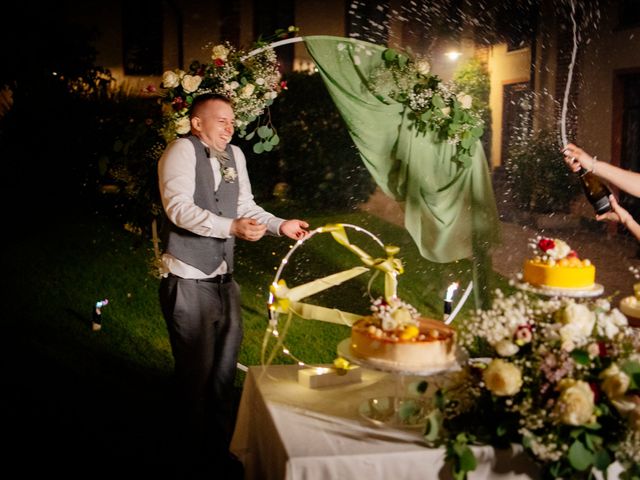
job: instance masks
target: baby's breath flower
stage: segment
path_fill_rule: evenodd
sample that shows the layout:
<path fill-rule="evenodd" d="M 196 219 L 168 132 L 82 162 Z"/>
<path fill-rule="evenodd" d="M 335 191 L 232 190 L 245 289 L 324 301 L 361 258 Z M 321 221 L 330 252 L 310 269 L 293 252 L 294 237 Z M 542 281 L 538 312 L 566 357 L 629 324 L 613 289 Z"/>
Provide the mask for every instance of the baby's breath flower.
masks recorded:
<path fill-rule="evenodd" d="M 577 441 L 582 442 L 580 432 L 592 425 L 621 425 L 623 428 L 596 428 L 589 431 L 590 443 L 581 446 L 588 450 L 596 445 L 618 461 L 627 472 L 640 461 L 640 400 L 627 373 L 640 370 L 640 333 L 626 324 L 609 302 L 566 298 L 534 298 L 521 291 L 508 295 L 496 290 L 491 308 L 484 310 L 476 310 L 460 325 L 458 341 L 471 358 L 482 357 L 482 363 L 494 367 L 479 369 L 475 366 L 479 359 L 465 367 L 470 374 L 464 392 L 443 392 L 448 402 L 443 410 L 444 425 L 449 427 L 444 442 L 455 440 L 460 432 L 474 435 L 491 433 L 493 426 L 501 425 L 500 437 L 525 444 L 527 451 L 547 469 L 561 461 L 563 466 L 569 466 L 570 447 Z M 464 395 L 464 405 L 456 400 Z M 577 477 L 586 473 L 575 471 Z"/>

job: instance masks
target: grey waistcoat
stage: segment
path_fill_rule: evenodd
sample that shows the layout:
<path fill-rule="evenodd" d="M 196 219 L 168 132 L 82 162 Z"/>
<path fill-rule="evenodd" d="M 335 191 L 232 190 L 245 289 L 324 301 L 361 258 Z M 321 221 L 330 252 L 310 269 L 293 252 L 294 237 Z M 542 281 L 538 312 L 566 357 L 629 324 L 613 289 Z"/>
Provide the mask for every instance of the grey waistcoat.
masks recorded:
<path fill-rule="evenodd" d="M 167 252 L 176 258 L 198 269 L 207 274 L 213 273 L 221 264 L 223 260 L 228 264 L 228 272 L 233 272 L 234 237 L 223 239 L 201 236 L 179 227 L 167 220 L 168 227 L 165 242 Z M 190 135 L 188 139 L 193 143 L 196 155 L 194 204 L 219 216 L 236 219 L 237 213 L 237 208 L 239 189 L 237 181 L 232 183 L 221 180 L 218 190 L 214 190 L 215 183 L 210 161 L 206 154 L 204 146 L 198 138 Z M 231 146 L 227 145 L 226 151 L 229 155 L 229 160 L 224 164 L 237 170 Z"/>

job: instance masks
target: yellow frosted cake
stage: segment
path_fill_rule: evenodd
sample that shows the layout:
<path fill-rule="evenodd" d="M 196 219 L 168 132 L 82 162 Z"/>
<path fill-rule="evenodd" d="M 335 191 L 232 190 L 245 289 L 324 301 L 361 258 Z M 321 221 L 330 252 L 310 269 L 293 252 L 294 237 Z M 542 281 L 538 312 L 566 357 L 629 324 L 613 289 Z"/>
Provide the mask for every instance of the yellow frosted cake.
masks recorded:
<path fill-rule="evenodd" d="M 563 240 L 544 237 L 537 237 L 531 245 L 536 251 L 536 256 L 532 259 L 525 261 L 523 272 L 523 280 L 531 285 L 538 287 L 577 289 L 583 289 L 593 287 L 595 283 L 596 268 L 588 259 L 580 259 L 574 250 Z"/>
<path fill-rule="evenodd" d="M 375 301 L 372 309 L 374 313 L 359 320 L 352 327 L 350 349 L 353 355 L 383 367 L 400 370 L 417 372 L 450 367 L 456 363 L 456 339 L 455 330 L 440 321 L 419 316 L 418 312 L 411 306 L 400 301 L 392 307 L 380 299 Z"/>
<path fill-rule="evenodd" d="M 636 283 L 634 286 L 634 291 L 635 295 L 625 297 L 620 301 L 619 310 L 627 316 L 630 326 L 640 327 L 640 283 Z"/>

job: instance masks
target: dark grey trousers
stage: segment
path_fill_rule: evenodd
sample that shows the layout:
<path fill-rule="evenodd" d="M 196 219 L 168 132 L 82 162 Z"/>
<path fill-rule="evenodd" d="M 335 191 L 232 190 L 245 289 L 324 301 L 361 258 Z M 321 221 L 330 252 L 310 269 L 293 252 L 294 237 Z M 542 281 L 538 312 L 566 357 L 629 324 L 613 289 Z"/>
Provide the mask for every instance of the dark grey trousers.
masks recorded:
<path fill-rule="evenodd" d="M 235 418 L 233 385 L 235 377 L 237 358 L 243 335 L 239 285 L 234 281 L 222 284 L 169 276 L 161 280 L 159 292 L 161 307 L 166 323 L 175 364 L 175 373 L 177 406 L 174 418 L 180 436 L 181 448 L 187 450 L 190 455 L 210 455 L 220 450 L 227 451 L 233 431 Z"/>

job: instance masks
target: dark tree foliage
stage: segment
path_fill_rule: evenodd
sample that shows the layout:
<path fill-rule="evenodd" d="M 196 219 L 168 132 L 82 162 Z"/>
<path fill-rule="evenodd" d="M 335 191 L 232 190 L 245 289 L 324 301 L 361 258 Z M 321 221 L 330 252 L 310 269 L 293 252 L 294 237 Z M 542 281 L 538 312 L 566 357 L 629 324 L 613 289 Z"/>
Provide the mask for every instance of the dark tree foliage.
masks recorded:
<path fill-rule="evenodd" d="M 272 115 L 282 141 L 278 153 L 282 178 L 289 186 L 288 194 L 291 199 L 302 202 L 311 207 L 342 209 L 350 209 L 367 200 L 375 188 L 375 183 L 364 165 L 341 117 L 322 81 L 319 74 L 310 75 L 299 73 L 295 73 L 287 75 L 288 89 L 282 93 L 274 106 Z"/>

